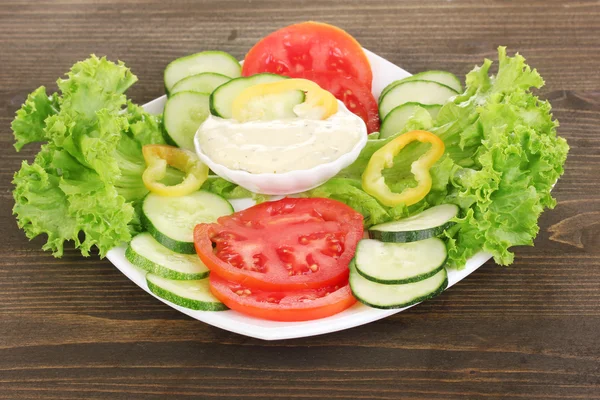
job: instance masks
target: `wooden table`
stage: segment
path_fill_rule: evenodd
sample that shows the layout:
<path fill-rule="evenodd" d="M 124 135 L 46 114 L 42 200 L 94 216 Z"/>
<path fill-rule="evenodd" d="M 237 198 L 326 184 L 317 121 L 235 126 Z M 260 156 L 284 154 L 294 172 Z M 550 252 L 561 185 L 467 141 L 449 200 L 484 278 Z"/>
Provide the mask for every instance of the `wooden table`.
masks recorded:
<path fill-rule="evenodd" d="M 6 0 L 0 6 L 0 167 L 2 244 L 0 262 L 0 399 L 164 399 L 168 398 L 419 399 L 600 399 L 600 86 L 600 4 L 596 1 L 384 1 L 153 1 L 122 0 L 25 2 Z M 61 260 L 41 251 L 42 239 L 28 242 L 12 217 L 11 177 L 24 158 L 31 159 L 38 149 L 31 145 L 18 155 L 12 147 L 11 120 L 28 93 L 42 84 L 53 88 L 55 80 L 91 52 L 126 62 L 141 80 L 128 92 L 135 102 L 142 104 L 163 94 L 162 72 L 166 64 L 179 56 L 206 49 L 224 49 L 240 59 L 259 38 L 281 26 L 309 19 L 326 21 L 344 27 L 366 47 L 413 73 L 429 69 L 446 69 L 462 76 L 485 57 L 495 59 L 498 44 L 522 53 L 547 81 L 539 95 L 550 100 L 571 148 L 565 174 L 554 190 L 559 205 L 543 214 L 535 248 L 518 248 L 514 265 L 507 269 L 490 263 L 436 299 L 390 318 L 343 332 L 297 340 L 265 342 L 222 331 L 184 316 L 144 293 L 104 259 L 85 258 L 69 249 Z"/>

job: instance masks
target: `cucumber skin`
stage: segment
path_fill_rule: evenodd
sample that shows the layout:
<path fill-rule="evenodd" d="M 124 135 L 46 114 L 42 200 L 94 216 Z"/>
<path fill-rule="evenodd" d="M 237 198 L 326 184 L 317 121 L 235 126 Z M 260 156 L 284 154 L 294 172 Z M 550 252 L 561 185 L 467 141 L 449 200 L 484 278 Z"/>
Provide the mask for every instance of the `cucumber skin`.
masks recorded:
<path fill-rule="evenodd" d="M 405 243 L 418 241 L 427 239 L 441 235 L 446 229 L 448 229 L 456 223 L 450 221 L 437 227 L 430 228 L 421 230 L 396 232 L 390 231 L 382 231 L 369 229 L 368 232 L 370 238 L 383 242 L 398 243 Z"/>
<path fill-rule="evenodd" d="M 192 54 L 178 58 L 170 62 L 165 68 L 163 72 L 163 85 L 168 98 L 169 96 L 169 90 L 166 85 L 165 78 L 166 73 L 170 65 L 176 61 L 191 58 L 196 56 L 201 53 L 220 53 L 230 58 L 234 61 L 239 64 L 238 60 L 230 54 L 223 51 L 215 50 L 210 50 Z M 241 76 L 241 70 L 242 68 L 240 64 L 240 75 L 236 77 L 229 77 L 235 79 Z M 173 86 L 177 83 L 176 81 Z M 219 72 L 214 72 L 217 73 Z"/>
<path fill-rule="evenodd" d="M 385 94 L 399 83 L 408 81 L 413 80 L 428 80 L 426 79 L 420 79 L 425 72 L 444 72 L 453 75 L 456 79 L 459 84 L 462 92 L 463 89 L 459 79 L 453 74 L 446 71 L 432 70 L 424 71 L 392 82 L 385 87 L 381 92 L 377 102 L 380 103 Z M 447 86 L 456 91 L 457 90 L 447 85 L 443 84 L 439 82 L 435 82 Z"/>
<path fill-rule="evenodd" d="M 203 302 L 196 300 L 188 299 L 177 295 L 165 290 L 146 279 L 147 285 L 150 291 L 159 297 L 177 305 L 194 310 L 205 311 L 224 311 L 230 309 L 222 303 L 211 303 Z"/>
<path fill-rule="evenodd" d="M 134 251 L 130 246 L 128 246 L 125 253 L 127 260 L 134 265 L 149 272 L 164 278 L 174 280 L 200 280 L 208 277 L 210 270 L 203 273 L 190 274 L 174 271 L 164 267 L 148 259 Z"/>
<path fill-rule="evenodd" d="M 169 145 L 179 148 L 181 147 L 172 139 L 167 130 L 165 125 L 164 124 L 164 119 L 163 117 L 161 124 L 164 140 L 165 138 L 165 142 Z"/>
<path fill-rule="evenodd" d="M 406 284 L 418 282 L 426 279 L 438 273 L 445 267 L 447 256 L 443 263 L 436 269 L 432 271 L 419 275 L 410 278 L 397 280 L 383 280 L 375 278 L 364 273 L 356 265 L 355 268 L 357 273 L 366 279 L 373 282 L 383 284 L 389 285 Z"/>
<path fill-rule="evenodd" d="M 416 298 L 408 302 L 403 304 L 399 304 L 388 306 L 375 305 L 365 301 L 355 294 L 353 290 L 352 291 L 355 298 L 360 302 L 370 307 L 378 309 L 393 309 L 404 308 L 424 301 L 435 297 L 442 293 L 446 289 L 448 285 L 448 278 L 446 272 L 446 277 L 441 286 L 433 292 L 419 298 Z M 350 285 L 350 286 L 352 290 L 352 285 Z"/>
<path fill-rule="evenodd" d="M 195 246 L 193 242 L 183 242 L 175 240 L 163 234 L 155 228 L 149 218 L 145 214 L 142 207 L 141 214 L 141 221 L 142 225 L 154 238 L 158 242 L 169 249 L 177 253 L 184 254 L 196 254 Z"/>

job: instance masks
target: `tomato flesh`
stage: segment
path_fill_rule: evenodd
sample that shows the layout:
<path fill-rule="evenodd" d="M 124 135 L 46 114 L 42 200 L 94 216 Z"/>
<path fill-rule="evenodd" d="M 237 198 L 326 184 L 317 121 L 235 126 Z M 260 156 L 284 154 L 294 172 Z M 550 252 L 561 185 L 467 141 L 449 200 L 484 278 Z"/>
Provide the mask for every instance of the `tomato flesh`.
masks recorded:
<path fill-rule="evenodd" d="M 294 77 L 308 70 L 325 71 L 331 71 L 355 78 L 371 91 L 373 77 L 370 64 L 360 44 L 350 35 L 341 29 L 328 24 L 313 22 L 305 22 L 282 28 L 266 36 L 250 49 L 245 58 L 241 75 L 246 76 L 267 72 Z"/>
<path fill-rule="evenodd" d="M 354 255 L 356 246 L 363 234 L 363 219 L 361 214 L 342 203 L 331 199 L 285 198 L 274 202 L 266 202 L 228 216 L 220 217 L 216 223 L 196 225 L 194 236 L 195 244 L 198 255 L 211 271 L 223 278 L 255 289 L 272 290 L 296 290 L 345 283 L 349 274 L 348 265 Z"/>
<path fill-rule="evenodd" d="M 264 319 L 279 321 L 302 321 L 323 318 L 341 312 L 356 302 L 347 283 L 342 286 L 326 286 L 315 289 L 308 289 L 293 291 L 267 291 L 254 289 L 235 282 L 231 282 L 211 273 L 209 280 L 211 292 L 223 303 L 231 309 L 242 313 Z"/>
<path fill-rule="evenodd" d="M 359 116 L 366 124 L 368 133 L 378 132 L 380 127 L 380 121 L 377 101 L 369 89 L 349 76 L 339 74 L 334 72 L 322 71 L 306 71 L 298 75 L 298 77 L 310 80 L 316 83 L 322 88 L 333 94 L 337 99 L 342 101 L 350 111 Z"/>

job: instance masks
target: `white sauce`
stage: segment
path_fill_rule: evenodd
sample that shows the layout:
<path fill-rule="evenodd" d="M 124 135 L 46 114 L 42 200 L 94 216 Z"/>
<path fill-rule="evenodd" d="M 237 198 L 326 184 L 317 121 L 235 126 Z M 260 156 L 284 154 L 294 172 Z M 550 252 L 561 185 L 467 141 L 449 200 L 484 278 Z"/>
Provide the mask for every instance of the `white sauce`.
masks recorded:
<path fill-rule="evenodd" d="M 214 162 L 234 170 L 241 170 L 253 173 L 283 173 L 295 170 L 303 170 L 334 161 L 352 150 L 362 136 L 366 136 L 366 128 L 362 119 L 349 111 L 339 100 L 338 112 L 324 120 L 301 118 L 265 121 L 256 121 L 241 123 L 233 120 L 210 116 L 199 128 L 196 134 L 196 140 L 203 153 Z"/>

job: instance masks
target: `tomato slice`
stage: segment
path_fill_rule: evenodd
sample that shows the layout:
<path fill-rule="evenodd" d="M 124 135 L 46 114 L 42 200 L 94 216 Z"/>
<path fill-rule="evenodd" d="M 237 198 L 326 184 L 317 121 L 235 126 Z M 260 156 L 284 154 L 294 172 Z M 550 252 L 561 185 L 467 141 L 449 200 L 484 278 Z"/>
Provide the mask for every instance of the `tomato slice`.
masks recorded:
<path fill-rule="evenodd" d="M 331 199 L 309 198 L 285 198 L 274 202 L 266 202 L 237 213 L 219 218 L 217 223 L 196 225 L 194 235 L 195 247 L 200 258 L 215 275 L 251 288 L 267 290 L 296 290 L 345 283 L 349 273 L 348 265 L 354 255 L 356 246 L 363 234 L 363 216 L 343 203 Z"/>
<path fill-rule="evenodd" d="M 278 292 L 259 290 L 242 285 L 238 283 L 228 281 L 215 274 L 211 274 L 209 279 L 211 292 L 223 303 L 233 310 L 249 315 L 264 319 L 279 321 L 302 321 L 322 318 L 333 315 L 342 311 L 353 305 L 356 301 L 347 283 L 342 286 L 328 286 L 320 288 Z"/>
<path fill-rule="evenodd" d="M 322 88 L 332 93 L 335 97 L 343 102 L 350 111 L 362 118 L 366 125 L 368 133 L 378 132 L 380 127 L 380 122 L 377 101 L 369 89 L 351 77 L 332 72 L 324 71 L 305 71 L 297 77 L 310 80 L 316 83 Z"/>
<path fill-rule="evenodd" d="M 266 72 L 295 77 L 307 70 L 326 71 L 331 71 L 355 78 L 371 91 L 373 75 L 370 64 L 360 44 L 350 35 L 340 28 L 328 24 L 313 22 L 305 22 L 288 26 L 272 33 L 263 38 L 251 48 L 245 58 L 241 75 L 246 76 Z"/>

